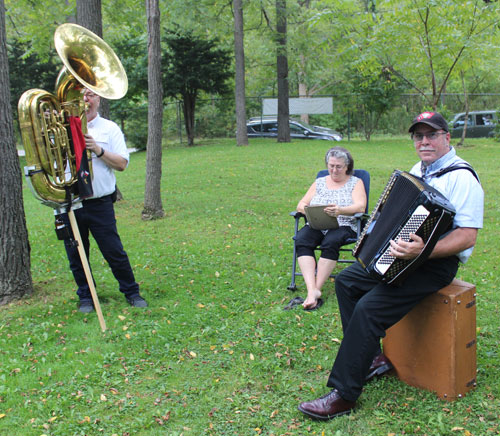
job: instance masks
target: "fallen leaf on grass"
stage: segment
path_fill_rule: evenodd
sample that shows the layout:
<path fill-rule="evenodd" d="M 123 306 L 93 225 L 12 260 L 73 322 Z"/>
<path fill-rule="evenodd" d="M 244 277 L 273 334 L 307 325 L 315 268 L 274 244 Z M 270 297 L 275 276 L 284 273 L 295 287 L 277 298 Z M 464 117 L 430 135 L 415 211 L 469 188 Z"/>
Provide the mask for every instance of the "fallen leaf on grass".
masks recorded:
<path fill-rule="evenodd" d="M 170 418 L 170 412 L 169 410 L 166 414 L 160 417 L 154 417 L 158 425 L 164 425 L 166 421 L 168 421 Z"/>

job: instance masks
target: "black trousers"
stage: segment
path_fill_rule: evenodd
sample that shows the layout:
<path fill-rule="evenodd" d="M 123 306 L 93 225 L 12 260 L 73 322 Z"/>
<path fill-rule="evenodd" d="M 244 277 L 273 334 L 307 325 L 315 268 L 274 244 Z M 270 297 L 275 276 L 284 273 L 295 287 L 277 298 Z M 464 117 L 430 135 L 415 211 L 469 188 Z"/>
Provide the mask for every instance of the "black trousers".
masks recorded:
<path fill-rule="evenodd" d="M 103 256 L 108 263 L 114 276 L 119 284 L 119 290 L 128 298 L 139 294 L 139 286 L 136 282 L 127 254 L 124 249 L 117 230 L 112 195 L 101 198 L 83 201 L 83 207 L 75 210 L 75 215 L 86 254 L 88 259 L 90 246 L 89 237 L 90 232 L 94 238 Z M 81 301 L 92 299 L 90 291 L 77 248 L 70 240 L 64 240 L 65 247 L 75 281 L 78 286 L 77 293 Z M 69 226 L 69 217 L 64 213 L 63 219 Z"/>
<path fill-rule="evenodd" d="M 428 260 L 405 280 L 400 287 L 385 284 L 370 277 L 358 262 L 340 272 L 335 279 L 335 286 L 344 335 L 328 380 L 327 386 L 337 389 L 344 400 L 355 401 L 360 395 L 373 358 L 380 353 L 380 341 L 385 335 L 385 331 L 396 323 L 424 298 L 451 283 L 458 269 L 458 258 L 453 256 L 445 258 Z"/>
<path fill-rule="evenodd" d="M 304 225 L 298 232 L 294 239 L 296 244 L 297 256 L 308 256 L 315 257 L 315 249 L 318 245 L 321 250 L 321 257 L 331 260 L 339 260 L 340 248 L 350 239 L 356 238 L 356 233 L 349 226 L 341 226 L 337 229 L 329 230 L 325 235 L 319 230 L 313 229 L 308 225 Z"/>

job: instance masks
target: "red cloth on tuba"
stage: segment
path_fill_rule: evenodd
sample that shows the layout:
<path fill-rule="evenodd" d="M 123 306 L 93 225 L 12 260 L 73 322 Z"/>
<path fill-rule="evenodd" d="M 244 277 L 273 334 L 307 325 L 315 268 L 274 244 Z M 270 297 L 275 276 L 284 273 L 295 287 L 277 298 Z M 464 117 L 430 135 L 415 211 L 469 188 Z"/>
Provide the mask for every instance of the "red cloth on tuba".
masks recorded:
<path fill-rule="evenodd" d="M 75 116 L 70 116 L 69 120 L 74 151 L 75 152 L 77 176 L 78 184 L 77 182 L 79 197 L 82 199 L 88 198 L 93 196 L 93 190 L 85 141 L 82 131 L 80 118 Z"/>

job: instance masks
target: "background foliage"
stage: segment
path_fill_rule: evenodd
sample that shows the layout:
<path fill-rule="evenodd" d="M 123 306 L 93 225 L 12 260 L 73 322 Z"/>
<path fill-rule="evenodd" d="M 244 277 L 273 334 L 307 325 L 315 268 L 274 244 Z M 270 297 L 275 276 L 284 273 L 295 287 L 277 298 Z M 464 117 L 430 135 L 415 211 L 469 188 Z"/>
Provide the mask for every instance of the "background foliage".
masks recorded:
<path fill-rule="evenodd" d="M 289 0 L 287 4 L 288 18 L 288 54 L 290 95 L 334 96 L 334 115 L 312 117 L 311 122 L 369 138 L 371 134 L 395 130 L 405 132 L 396 122 L 402 110 L 412 114 L 434 106 L 448 115 L 464 109 L 464 94 L 495 94 L 500 85 L 498 75 L 493 73 L 500 59 L 499 3 L 480 0 L 430 2 L 422 0 L 362 0 Z M 29 0 L 6 0 L 7 32 L 13 55 L 10 60 L 11 71 L 26 71 L 12 84 L 13 108 L 23 90 L 44 85 L 49 92 L 52 87 L 48 72 L 52 67 L 56 75 L 59 63 L 53 47 L 52 36 L 57 25 L 74 19 L 75 2 L 60 3 L 44 0 L 34 3 Z M 145 119 L 147 65 L 145 8 L 141 2 L 123 0 L 118 8 L 111 2 L 103 2 L 103 37 L 119 54 L 129 76 L 130 88 L 127 98 L 111 104 L 112 119 L 120 120 L 131 145 L 143 148 L 147 131 Z M 260 105 L 253 105 L 259 96 L 276 96 L 275 5 L 273 0 L 244 1 L 247 117 L 260 115 Z M 160 2 L 164 36 L 168 29 L 180 29 L 201 39 L 220 41 L 217 48 L 233 52 L 233 28 L 232 3 L 215 0 L 165 0 Z M 198 136 L 233 136 L 235 129 L 233 96 L 229 96 L 223 106 L 229 110 L 219 113 L 212 112 L 212 120 L 208 121 L 206 112 L 211 111 L 210 102 L 206 111 L 200 106 L 194 127 Z M 165 99 L 164 135 L 175 138 L 180 136 L 179 127 L 182 123 L 175 106 L 175 100 L 169 97 Z M 483 98 L 471 99 L 470 110 L 495 109 L 500 106 L 497 95 L 486 104 Z M 459 94 L 457 98 L 439 97 L 440 93 Z M 209 101 L 212 96 L 209 92 L 199 97 Z M 47 73 L 39 72 L 45 63 Z M 165 95 L 170 95 L 167 82 Z"/>

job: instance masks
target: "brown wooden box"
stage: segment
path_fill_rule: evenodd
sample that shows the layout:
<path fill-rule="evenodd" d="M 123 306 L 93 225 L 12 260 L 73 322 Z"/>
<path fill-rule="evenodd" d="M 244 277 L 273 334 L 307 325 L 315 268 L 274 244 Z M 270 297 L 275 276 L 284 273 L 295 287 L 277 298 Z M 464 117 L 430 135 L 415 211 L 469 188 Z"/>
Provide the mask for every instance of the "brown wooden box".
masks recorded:
<path fill-rule="evenodd" d="M 383 343 L 384 352 L 394 365 L 397 376 L 409 385 L 436 392 L 439 397 L 450 401 L 463 396 L 476 385 L 476 290 L 474 285 L 455 279 L 451 284 L 425 299 L 420 303 L 399 322 L 387 330 Z"/>

